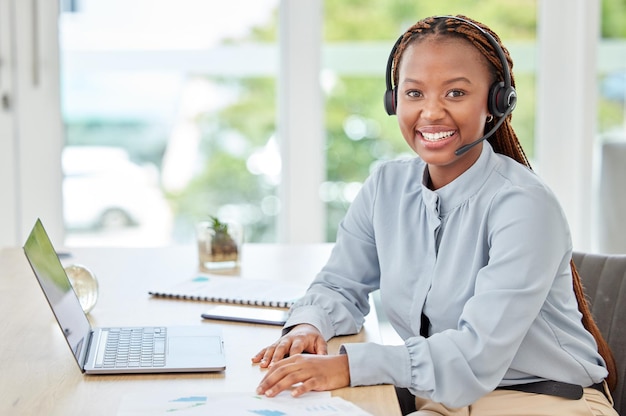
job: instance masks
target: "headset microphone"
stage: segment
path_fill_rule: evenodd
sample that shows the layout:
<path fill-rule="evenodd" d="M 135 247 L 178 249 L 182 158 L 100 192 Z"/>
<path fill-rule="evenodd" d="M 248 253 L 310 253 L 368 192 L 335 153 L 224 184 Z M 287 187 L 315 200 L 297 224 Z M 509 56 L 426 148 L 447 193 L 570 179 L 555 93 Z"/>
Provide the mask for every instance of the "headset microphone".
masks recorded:
<path fill-rule="evenodd" d="M 460 156 L 465 153 L 478 144 L 492 136 L 503 123 L 514 107 L 512 107 L 509 111 L 504 114 L 487 133 L 478 139 L 473 142 L 463 146 L 459 148 L 455 151 L 455 156 Z"/>

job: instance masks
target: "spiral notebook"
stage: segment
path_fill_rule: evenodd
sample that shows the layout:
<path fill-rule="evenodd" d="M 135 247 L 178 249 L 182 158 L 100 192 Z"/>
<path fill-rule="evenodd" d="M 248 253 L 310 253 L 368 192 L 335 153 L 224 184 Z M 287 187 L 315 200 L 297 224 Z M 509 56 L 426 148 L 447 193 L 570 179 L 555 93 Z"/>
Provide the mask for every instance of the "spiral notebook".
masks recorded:
<path fill-rule="evenodd" d="M 201 301 L 280 308 L 289 308 L 296 300 L 304 295 L 308 286 L 292 282 L 261 280 L 236 277 L 227 277 L 216 275 L 209 275 L 203 274 L 169 288 L 163 289 L 150 290 L 149 294 L 156 297 L 170 298 Z"/>

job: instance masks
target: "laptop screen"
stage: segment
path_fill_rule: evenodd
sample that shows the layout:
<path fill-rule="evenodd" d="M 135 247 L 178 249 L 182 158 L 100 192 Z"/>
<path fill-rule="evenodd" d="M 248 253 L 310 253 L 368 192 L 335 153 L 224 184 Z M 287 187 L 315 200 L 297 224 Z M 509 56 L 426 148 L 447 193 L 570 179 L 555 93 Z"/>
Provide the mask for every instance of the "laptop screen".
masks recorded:
<path fill-rule="evenodd" d="M 61 263 L 47 234 L 39 218 L 35 224 L 23 248 L 27 258 L 55 316 L 76 359 L 82 369 L 91 327 Z"/>

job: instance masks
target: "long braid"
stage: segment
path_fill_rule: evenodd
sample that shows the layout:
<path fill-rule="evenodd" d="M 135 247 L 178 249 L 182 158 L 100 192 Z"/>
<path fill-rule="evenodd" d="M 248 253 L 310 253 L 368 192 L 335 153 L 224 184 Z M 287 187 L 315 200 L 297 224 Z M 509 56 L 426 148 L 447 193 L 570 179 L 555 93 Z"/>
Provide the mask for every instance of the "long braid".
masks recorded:
<path fill-rule="evenodd" d="M 398 85 L 398 72 L 399 62 L 407 46 L 414 41 L 429 36 L 452 36 L 462 38 L 470 42 L 478 49 L 488 62 L 492 72 L 493 82 L 503 81 L 503 71 L 502 64 L 496 52 L 483 34 L 473 27 L 458 19 L 430 17 L 418 22 L 407 30 L 396 50 L 393 62 L 393 76 L 394 85 Z M 606 381 L 610 389 L 614 390 L 617 384 L 617 369 L 611 349 L 601 333 L 594 320 L 585 295 L 583 286 L 578 272 L 573 260 L 570 259 L 573 287 L 584 327 L 592 334 L 596 341 L 599 353 L 603 358 L 607 366 L 608 374 Z M 495 152 L 508 156 L 532 170 L 530 163 L 511 124 L 511 113 L 495 133 L 488 139 Z M 511 72 L 511 84 L 515 88 L 515 82 L 512 71 L 513 62 L 508 51 L 503 45 L 497 34 L 483 24 L 465 16 L 457 15 L 461 19 L 472 22 L 493 36 L 502 48 Z M 485 126 L 486 130 L 491 128 L 493 121 Z"/>

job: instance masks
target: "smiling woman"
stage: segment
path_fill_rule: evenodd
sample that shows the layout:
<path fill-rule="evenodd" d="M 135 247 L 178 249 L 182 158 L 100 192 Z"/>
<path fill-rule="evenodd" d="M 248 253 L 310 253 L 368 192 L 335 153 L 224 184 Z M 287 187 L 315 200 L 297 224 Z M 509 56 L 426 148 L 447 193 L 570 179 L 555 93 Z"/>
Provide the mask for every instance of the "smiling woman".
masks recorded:
<path fill-rule="evenodd" d="M 487 102 L 489 88 L 494 83 L 486 60 L 468 41 L 462 39 L 429 37 L 421 41 L 411 43 L 404 51 L 398 67 L 398 94 L 397 113 L 400 129 L 409 146 L 429 165 L 429 171 L 433 189 L 441 188 L 455 179 L 477 160 L 483 147 L 478 145 L 458 157 L 456 151 L 465 145 L 469 145 L 484 134 L 487 118 L 494 117 L 488 113 Z"/>
<path fill-rule="evenodd" d="M 515 99 L 512 60 L 496 34 L 486 26 L 463 16 L 433 16 L 419 21 L 407 30 L 392 52 L 394 89 L 388 92 L 397 95 L 397 121 L 405 141 L 419 157 L 382 163 L 370 174 L 340 225 L 332 255 L 303 297 L 293 305 L 281 337 L 251 358 L 268 369 L 256 392 L 272 396 L 299 383 L 291 392 L 295 397 L 312 390 L 328 390 L 348 386 L 390 383 L 412 395 L 414 415 L 591 415 L 615 415 L 609 390 L 615 386 L 616 367 L 609 348 L 592 319 L 572 257 L 569 226 L 555 194 L 531 169 L 509 120 Z M 338 356 L 327 356 L 326 341 L 335 336 L 358 332 L 369 309 L 368 296 L 377 289 L 386 316 L 404 342 L 399 345 L 345 344 Z M 496 116 L 500 119 L 493 135 L 487 137 Z M 468 151 L 457 151 L 472 143 Z"/>

